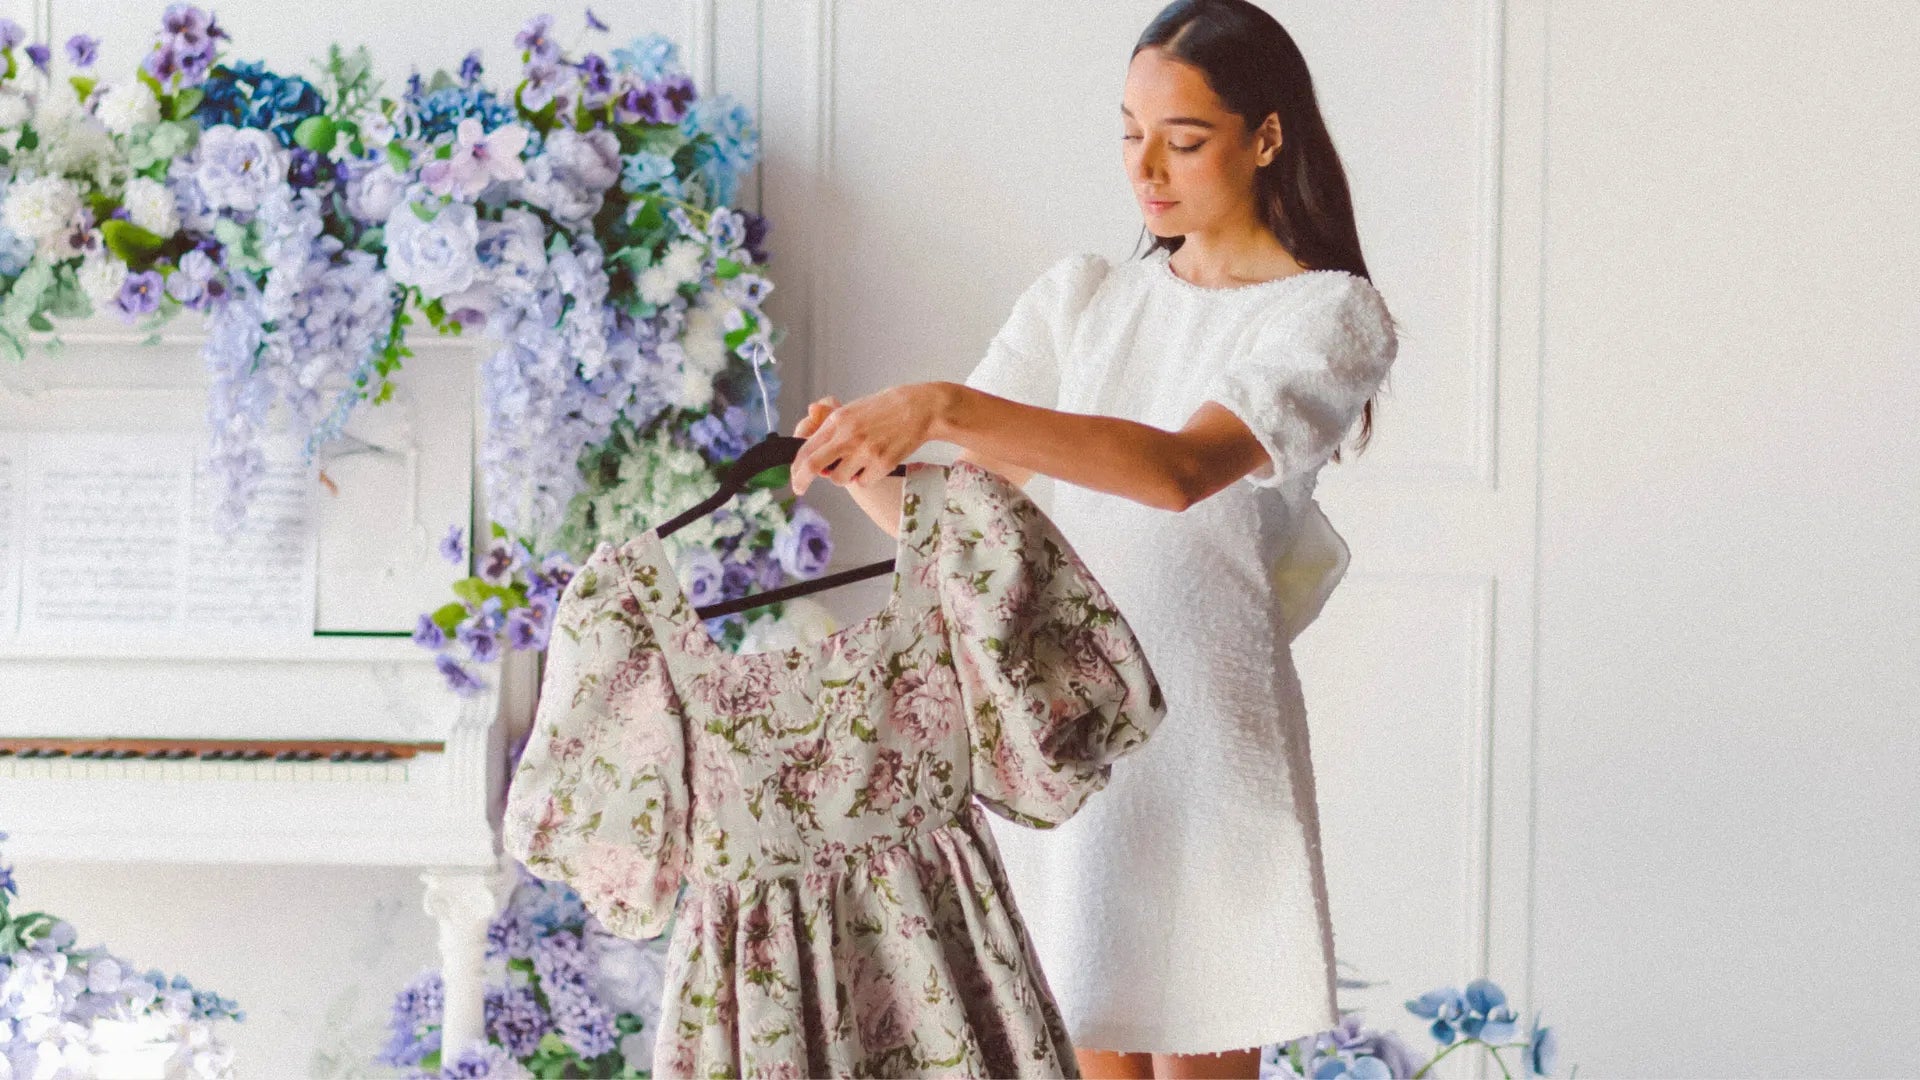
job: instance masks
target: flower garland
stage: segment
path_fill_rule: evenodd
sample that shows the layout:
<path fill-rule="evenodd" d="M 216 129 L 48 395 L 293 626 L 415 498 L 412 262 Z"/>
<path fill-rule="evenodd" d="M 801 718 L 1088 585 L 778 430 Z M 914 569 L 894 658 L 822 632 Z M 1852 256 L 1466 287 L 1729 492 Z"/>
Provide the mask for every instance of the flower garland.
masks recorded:
<path fill-rule="evenodd" d="M 209 991 L 195 989 L 182 975 L 169 978 L 156 968 L 137 974 L 132 964 L 99 946 L 78 949 L 73 925 L 44 912 L 12 913 L 10 898 L 18 894 L 11 866 L 0 862 L 0 1077 L 59 1079 L 100 1075 L 115 1063 L 115 1054 L 155 1048 L 167 1053 L 166 1076 L 231 1077 L 233 1052 L 214 1025 L 220 1020 L 245 1020 L 236 1002 Z"/>
<path fill-rule="evenodd" d="M 456 523 L 442 551 L 480 569 L 454 586 L 456 600 L 420 617 L 413 633 L 456 692 L 474 693 L 486 685 L 474 669 L 510 649 L 543 648 L 559 591 L 596 544 L 648 526 L 712 490 L 720 467 L 770 430 L 776 332 L 764 315 L 767 221 L 728 205 L 759 150 L 752 120 L 740 105 L 699 96 L 669 39 L 651 34 L 604 53 L 563 47 L 547 14 L 529 19 L 514 40 L 520 71 L 511 92 L 488 88 L 477 49 L 452 72 L 410 76 L 400 98 L 381 97 L 366 50 L 331 47 L 317 82 L 225 57 L 228 32 L 198 6 L 174 3 L 131 82 L 96 79 L 97 39 L 76 34 L 63 52 L 76 73 L 56 83 L 50 47 L 26 40 L 17 23 L 0 23 L 0 349 L 23 357 L 31 331 L 54 331 L 57 320 L 107 311 L 148 332 L 187 309 L 205 316 L 210 467 L 218 485 L 214 521 L 228 534 L 242 522 L 266 469 L 263 443 L 277 405 L 311 461 L 362 404 L 388 400 L 417 316 L 442 334 L 480 333 L 497 347 L 481 364 L 484 423 L 479 454 L 491 535 L 470 546 Z M 824 519 L 764 489 L 708 527 L 672 538 L 691 593 L 704 601 L 819 573 L 831 552 Z M 712 622 L 719 641 L 735 648 L 785 612 L 776 605 Z M 674 480 L 649 480 L 624 454 L 671 466 Z M 584 33 L 609 32 L 588 9 Z"/>

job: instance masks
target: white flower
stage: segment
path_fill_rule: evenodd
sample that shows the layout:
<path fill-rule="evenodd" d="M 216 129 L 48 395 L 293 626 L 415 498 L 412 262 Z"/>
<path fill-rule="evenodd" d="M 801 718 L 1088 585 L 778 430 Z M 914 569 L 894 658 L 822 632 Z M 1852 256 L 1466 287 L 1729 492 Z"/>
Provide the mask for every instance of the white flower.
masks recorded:
<path fill-rule="evenodd" d="M 643 300 L 657 307 L 669 304 L 677 293 L 681 280 L 664 267 L 657 264 L 643 271 L 637 281 L 637 288 Z"/>
<path fill-rule="evenodd" d="M 180 229 L 180 216 L 175 198 L 171 190 L 163 183 L 146 177 L 136 177 L 127 184 L 123 202 L 133 224 L 163 238 L 171 236 Z"/>
<path fill-rule="evenodd" d="M 421 220 L 410 203 L 403 203 L 388 217 L 384 234 L 387 247 L 386 266 L 394 281 L 418 287 L 425 298 L 432 299 L 469 288 L 479 268 L 476 250 L 478 227 L 474 206 L 456 203 L 442 206 L 431 222 Z"/>
<path fill-rule="evenodd" d="M 32 122 L 39 137 L 39 145 L 34 152 L 40 156 L 41 171 L 50 175 L 83 175 L 109 172 L 118 159 L 118 152 L 107 130 L 69 94 L 51 94 L 38 103 L 37 113 Z M 96 176 L 96 182 L 103 182 L 104 176 Z"/>
<path fill-rule="evenodd" d="M 371 147 L 385 147 L 396 137 L 397 131 L 390 118 L 377 108 L 369 107 L 362 110 L 356 118 L 356 124 L 364 144 Z"/>
<path fill-rule="evenodd" d="M 348 212 L 361 223 L 368 224 L 385 221 L 401 203 L 405 196 L 407 180 L 394 170 L 390 162 L 383 160 L 370 166 L 364 163 L 356 165 L 351 171 L 351 177 L 346 186 Z"/>
<path fill-rule="evenodd" d="M 26 95 L 9 87 L 0 89 L 0 128 L 17 128 L 25 124 L 32 114 L 32 102 Z"/>
<path fill-rule="evenodd" d="M 17 181 L 11 186 L 4 210 L 4 223 L 8 229 L 18 235 L 40 241 L 49 241 L 71 226 L 81 207 L 79 191 L 72 181 L 56 176 L 43 176 Z"/>
<path fill-rule="evenodd" d="M 706 245 L 690 240 L 682 239 L 671 243 L 660 263 L 677 281 L 684 283 L 698 281 L 702 276 Z"/>
<path fill-rule="evenodd" d="M 96 256 L 90 256 L 82 260 L 77 273 L 78 281 L 97 309 L 105 309 L 114 303 L 129 273 L 128 265 L 116 256 L 106 253 Z"/>
<path fill-rule="evenodd" d="M 680 341 L 690 368 L 699 370 L 709 379 L 720 374 L 727 361 L 728 351 L 724 339 L 723 321 L 703 296 L 701 302 L 687 310 L 683 335 Z"/>
<path fill-rule="evenodd" d="M 95 114 L 107 130 L 117 135 L 127 135 L 138 125 L 155 123 L 160 119 L 159 104 L 151 89 L 143 82 L 136 81 L 131 83 L 116 83 L 104 88 L 95 107 Z"/>

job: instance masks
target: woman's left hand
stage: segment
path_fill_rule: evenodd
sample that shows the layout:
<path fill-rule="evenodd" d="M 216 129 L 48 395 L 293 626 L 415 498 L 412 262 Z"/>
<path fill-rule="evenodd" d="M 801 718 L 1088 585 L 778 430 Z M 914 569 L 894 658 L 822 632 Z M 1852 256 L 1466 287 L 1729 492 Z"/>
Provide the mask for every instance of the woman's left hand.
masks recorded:
<path fill-rule="evenodd" d="M 790 474 L 793 490 L 802 496 L 816 474 L 843 486 L 884 476 L 927 441 L 943 399 L 937 383 L 913 383 L 887 389 L 853 400 L 832 410 L 823 423 L 809 435 L 792 464 Z"/>

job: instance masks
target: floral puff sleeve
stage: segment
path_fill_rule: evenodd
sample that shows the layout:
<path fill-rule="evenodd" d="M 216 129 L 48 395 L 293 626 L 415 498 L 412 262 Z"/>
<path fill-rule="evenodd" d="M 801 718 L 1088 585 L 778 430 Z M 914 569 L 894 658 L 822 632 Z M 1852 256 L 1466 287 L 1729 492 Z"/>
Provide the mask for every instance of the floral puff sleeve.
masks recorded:
<path fill-rule="evenodd" d="M 689 799 L 685 781 L 681 706 L 671 687 L 661 650 L 631 588 L 631 575 L 613 544 L 602 544 L 575 572 L 557 603 L 534 724 L 511 782 L 503 822 L 503 846 L 537 876 L 568 883 L 611 932 L 634 940 L 663 933 L 676 900 L 685 858 Z"/>
<path fill-rule="evenodd" d="M 969 727 L 972 781 L 978 799 L 1004 818 L 1040 829 L 1056 826 L 1076 813 L 1088 797 L 1106 785 L 1113 761 L 1142 743 L 1166 713 L 1161 688 L 1124 617 L 1048 517 L 1022 491 L 999 474 L 961 460 L 950 468 L 939 552 L 943 613 Z"/>

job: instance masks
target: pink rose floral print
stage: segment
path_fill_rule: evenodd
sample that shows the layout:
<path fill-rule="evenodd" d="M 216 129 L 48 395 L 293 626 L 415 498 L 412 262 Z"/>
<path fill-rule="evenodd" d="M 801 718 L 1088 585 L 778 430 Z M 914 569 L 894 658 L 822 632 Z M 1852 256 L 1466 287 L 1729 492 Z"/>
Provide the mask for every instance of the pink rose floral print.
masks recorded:
<path fill-rule="evenodd" d="M 656 1076 L 1078 1076 L 1077 1061 L 1007 882 L 980 806 L 1037 829 L 1061 824 L 1107 783 L 1113 761 L 1145 740 L 1167 711 L 1160 687 L 1122 616 L 1049 519 L 1021 490 L 988 469 L 966 463 L 907 463 L 892 593 L 882 611 L 826 637 L 791 649 L 733 654 L 712 638 L 678 582 L 665 545 L 651 530 L 623 544 L 602 544 L 576 573 L 560 600 L 533 730 L 511 785 L 504 825 L 505 847 L 539 876 L 567 881 L 613 932 L 639 939 L 673 930 L 655 1061 Z"/>

